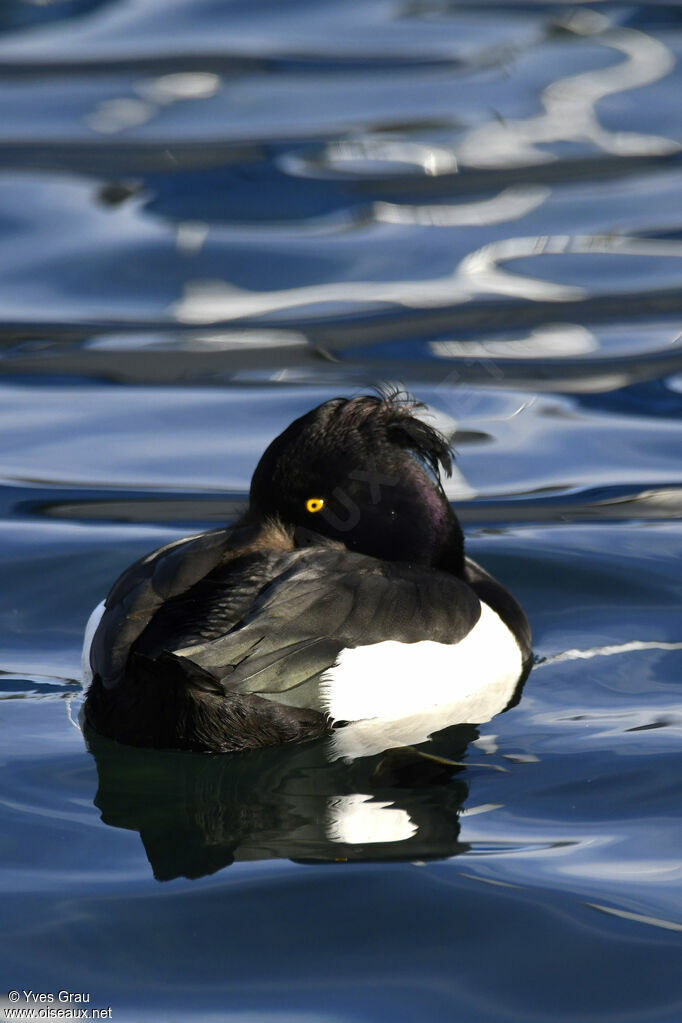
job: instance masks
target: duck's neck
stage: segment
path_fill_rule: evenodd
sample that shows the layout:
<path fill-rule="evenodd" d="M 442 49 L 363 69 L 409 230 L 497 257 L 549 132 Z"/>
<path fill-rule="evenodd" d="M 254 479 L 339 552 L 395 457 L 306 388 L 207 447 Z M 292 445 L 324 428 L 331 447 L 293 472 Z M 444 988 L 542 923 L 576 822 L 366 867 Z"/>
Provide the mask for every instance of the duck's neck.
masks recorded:
<path fill-rule="evenodd" d="M 419 506 L 426 510 L 426 530 L 428 534 L 428 543 L 430 550 L 429 563 L 435 568 L 463 578 L 464 570 L 464 537 L 458 520 L 443 492 L 421 473 L 414 473 L 413 480 L 417 490 Z"/>
<path fill-rule="evenodd" d="M 444 571 L 463 579 L 465 570 L 464 539 L 460 525 L 454 513 L 450 510 L 450 520 L 447 538 L 440 549 L 436 551 L 433 563 L 434 567 L 441 571 Z"/>

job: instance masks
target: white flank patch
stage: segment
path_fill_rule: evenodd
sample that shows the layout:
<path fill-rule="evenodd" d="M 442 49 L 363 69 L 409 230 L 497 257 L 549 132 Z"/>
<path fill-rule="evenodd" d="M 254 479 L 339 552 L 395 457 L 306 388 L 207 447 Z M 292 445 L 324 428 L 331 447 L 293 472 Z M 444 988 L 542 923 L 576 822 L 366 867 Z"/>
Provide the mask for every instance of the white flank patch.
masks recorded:
<path fill-rule="evenodd" d="M 468 635 L 458 643 L 446 644 L 430 641 L 403 643 L 391 640 L 341 651 L 335 665 L 322 675 L 321 690 L 326 709 L 334 720 L 358 721 L 370 718 L 395 719 L 422 713 L 467 698 L 472 698 L 491 683 L 517 680 L 521 673 L 522 661 L 520 650 L 512 634 L 496 613 L 482 601 L 480 618 Z"/>
<path fill-rule="evenodd" d="M 326 708 L 333 719 L 352 722 L 332 735 L 332 756 L 348 758 L 373 755 L 392 747 L 410 745 L 425 741 L 435 731 L 457 723 L 482 724 L 504 709 L 511 698 L 522 671 L 522 656 L 515 638 L 496 613 L 481 602 L 481 616 L 472 631 L 460 642 L 452 645 L 426 641 L 408 644 L 391 641 L 341 651 L 335 665 L 322 676 L 321 689 Z"/>
<path fill-rule="evenodd" d="M 92 671 L 90 663 L 90 651 L 93 639 L 103 615 L 105 607 L 105 602 L 103 599 L 97 606 L 90 615 L 85 630 L 84 641 L 81 658 L 81 682 L 84 689 L 88 687 L 92 681 Z"/>
<path fill-rule="evenodd" d="M 328 802 L 328 820 L 326 830 L 327 837 L 333 842 L 354 845 L 395 842 L 404 841 L 411 837 L 419 830 L 405 810 L 396 807 L 390 802 L 374 802 L 369 794 L 355 793 L 349 795 L 331 797 Z"/>

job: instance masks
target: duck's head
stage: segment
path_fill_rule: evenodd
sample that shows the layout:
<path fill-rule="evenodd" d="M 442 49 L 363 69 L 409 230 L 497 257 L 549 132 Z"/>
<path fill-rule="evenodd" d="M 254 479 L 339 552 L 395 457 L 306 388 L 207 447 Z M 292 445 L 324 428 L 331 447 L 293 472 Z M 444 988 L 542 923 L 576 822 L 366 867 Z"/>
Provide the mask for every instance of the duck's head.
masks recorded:
<path fill-rule="evenodd" d="M 299 537 L 314 533 L 342 543 L 349 549 L 383 559 L 429 565 L 461 575 L 463 567 L 463 541 L 460 526 L 445 496 L 438 471 L 451 472 L 451 450 L 442 435 L 414 415 L 421 406 L 402 394 L 331 399 L 290 424 L 266 449 L 254 473 L 250 493 L 250 514 L 256 518 L 275 517 L 294 527 Z"/>

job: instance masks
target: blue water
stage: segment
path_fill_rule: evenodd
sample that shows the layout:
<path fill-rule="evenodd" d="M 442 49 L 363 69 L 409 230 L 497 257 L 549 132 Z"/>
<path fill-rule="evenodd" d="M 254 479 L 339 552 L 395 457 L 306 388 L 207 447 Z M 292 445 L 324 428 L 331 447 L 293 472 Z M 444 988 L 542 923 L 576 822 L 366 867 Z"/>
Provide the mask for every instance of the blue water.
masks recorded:
<path fill-rule="evenodd" d="M 651 2 L 638 5 L 371 0 L 256 0 L 6 0 L 0 10 L 0 690 L 3 702 L 0 786 L 1 1001 L 8 992 L 89 993 L 91 1009 L 111 1007 L 114 1021 L 255 1023 L 678 1023 L 682 1018 L 682 672 L 682 106 L 682 7 Z M 427 404 L 458 453 L 449 490 L 474 555 L 511 587 L 529 613 L 538 661 L 515 707 L 478 728 L 454 729 L 439 739 L 421 774 L 394 755 L 349 765 L 326 763 L 316 744 L 231 758 L 135 751 L 83 737 L 78 727 L 80 644 L 87 615 L 130 561 L 169 539 L 236 519 L 262 448 L 293 418 L 332 395 L 358 393 L 379 382 L 401 383 Z M 410 820 L 412 834 L 334 841 L 322 824 L 329 801 L 371 799 L 375 821 Z"/>

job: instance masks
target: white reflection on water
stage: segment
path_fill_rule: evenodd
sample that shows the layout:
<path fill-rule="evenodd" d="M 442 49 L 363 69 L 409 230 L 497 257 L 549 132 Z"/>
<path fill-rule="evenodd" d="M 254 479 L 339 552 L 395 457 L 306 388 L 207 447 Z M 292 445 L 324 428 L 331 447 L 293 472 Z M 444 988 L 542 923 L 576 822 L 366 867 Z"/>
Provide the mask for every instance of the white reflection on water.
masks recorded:
<path fill-rule="evenodd" d="M 585 905 L 595 910 L 627 920 L 644 924 L 668 930 L 678 931 L 682 931 L 682 923 L 677 923 L 673 921 L 646 915 L 635 913 L 596 903 L 586 902 Z M 629 876 L 632 877 L 632 867 Z"/>
<path fill-rule="evenodd" d="M 171 73 L 160 76 L 149 81 L 140 82 L 134 86 L 134 91 L 144 99 L 159 105 L 165 105 L 180 100 L 209 98 L 219 91 L 221 83 L 220 77 L 216 73 L 194 72 Z"/>
<path fill-rule="evenodd" d="M 504 804 L 498 803 L 486 803 L 468 807 L 466 807 L 460 811 L 460 817 L 468 817 L 475 816 L 502 808 Z"/>
<path fill-rule="evenodd" d="M 620 156 L 649 156 L 677 152 L 681 146 L 671 139 L 631 132 L 610 132 L 600 125 L 595 110 L 597 102 L 606 96 L 652 83 L 670 73 L 675 65 L 675 56 L 664 43 L 642 32 L 627 28 L 612 28 L 608 19 L 596 11 L 578 10 L 569 17 L 564 26 L 574 33 L 587 36 L 599 35 L 599 43 L 622 53 L 627 59 L 616 66 L 576 74 L 551 83 L 540 96 L 545 113 L 525 119 L 493 120 L 466 133 L 456 149 L 460 164 L 482 168 L 519 166 L 552 162 L 558 158 L 554 154 L 537 147 L 559 141 L 592 142 L 603 151 Z"/>
<path fill-rule="evenodd" d="M 259 352 L 265 349 L 299 347 L 308 347 L 309 342 L 305 334 L 291 330 L 270 330 L 261 328 L 245 330 L 237 329 L 194 333 L 184 336 L 182 342 L 184 346 L 194 351 L 205 350 L 232 350 L 239 351 L 250 350 Z M 97 336 L 83 344 L 88 350 L 101 351 L 111 351 L 172 350 L 177 344 L 177 339 L 170 337 L 166 334 L 113 333 Z"/>
<path fill-rule="evenodd" d="M 352 793 L 348 795 L 339 795 L 328 798 L 327 806 L 326 835 L 333 842 L 354 845 L 406 841 L 418 832 L 418 828 L 405 810 L 395 806 L 392 802 L 374 800 L 373 795 L 361 793 Z"/>
<path fill-rule="evenodd" d="M 451 275 L 430 280 L 397 280 L 385 282 L 339 281 L 262 292 L 248 291 L 222 280 L 191 280 L 186 283 L 183 297 L 171 306 L 171 313 L 178 322 L 192 324 L 211 323 L 330 303 L 351 306 L 361 303 L 379 304 L 386 303 L 417 308 L 464 303 L 480 292 L 494 292 L 532 299 L 542 298 L 548 301 L 578 300 L 585 296 L 582 288 L 571 287 L 514 275 L 496 268 L 493 246 L 466 257 Z M 536 247 L 540 239 L 519 239 L 526 249 Z M 510 258 L 510 246 L 506 245 L 504 256 Z M 521 246 L 520 256 L 530 254 Z"/>
<path fill-rule="evenodd" d="M 553 358 L 580 355 L 597 350 L 599 346 L 594 334 L 582 325 L 567 323 L 543 324 L 524 337 L 476 341 L 438 340 L 429 343 L 430 352 L 440 358 Z"/>
<path fill-rule="evenodd" d="M 177 224 L 176 243 L 178 251 L 184 255 L 195 255 L 200 251 L 208 235 L 209 228 L 208 224 L 202 221 L 182 221 Z"/>
<path fill-rule="evenodd" d="M 406 205 L 384 202 L 376 202 L 373 209 L 375 219 L 382 222 L 428 226 L 480 226 L 519 219 L 538 208 L 551 194 L 551 189 L 544 186 L 510 186 L 492 198 L 475 202 L 452 204 Z"/>
<path fill-rule="evenodd" d="M 330 143 L 323 148 L 315 160 L 293 153 L 283 154 L 277 162 L 289 173 L 316 177 L 316 168 L 321 176 L 329 177 L 330 172 L 345 175 L 369 177 L 416 172 L 429 176 L 436 176 L 457 171 L 457 161 L 453 149 L 401 138 L 368 135 L 361 138 L 344 140 Z"/>
<path fill-rule="evenodd" d="M 545 659 L 536 664 L 534 670 L 566 661 L 585 660 L 601 656 L 611 656 L 638 651 L 653 650 L 682 650 L 682 642 L 648 641 L 640 641 L 634 640 L 623 644 L 607 645 L 584 650 L 571 649 Z"/>
<path fill-rule="evenodd" d="M 102 101 L 86 119 L 86 123 L 92 130 L 102 134 L 113 134 L 123 131 L 128 128 L 139 126 L 151 120 L 157 111 L 154 105 L 135 98 L 121 97 Z"/>
<path fill-rule="evenodd" d="M 311 177 L 352 177 L 375 178 L 409 174 L 435 177 L 457 173 L 461 166 L 484 168 L 504 168 L 552 163 L 560 158 L 543 147 L 557 142 L 590 143 L 603 152 L 623 157 L 664 155 L 679 151 L 679 143 L 673 139 L 632 131 L 609 131 L 600 124 L 596 111 L 597 102 L 608 96 L 654 83 L 669 74 L 675 66 L 675 55 L 663 42 L 639 30 L 614 26 L 603 13 L 583 8 L 559 18 L 555 23 L 573 36 L 593 38 L 597 44 L 622 54 L 626 59 L 616 65 L 574 74 L 550 83 L 539 96 L 544 112 L 527 118 L 494 119 L 463 132 L 459 139 L 448 145 L 370 134 L 332 142 L 322 147 L 315 157 L 293 153 L 282 154 L 277 161 L 286 173 Z M 380 219 L 394 219 L 386 210 L 381 210 Z"/>
<path fill-rule="evenodd" d="M 484 246 L 465 257 L 457 269 L 458 275 L 471 279 L 474 290 L 547 301 L 572 301 L 587 297 L 587 289 L 572 285 L 563 285 L 516 274 L 502 268 L 499 264 L 518 259 L 544 255 L 620 255 L 640 257 L 682 257 L 682 243 L 678 240 L 665 240 L 606 235 L 556 235 L 552 236 L 534 236 L 502 239 Z"/>
<path fill-rule="evenodd" d="M 184 296 L 171 306 L 171 313 L 180 323 L 201 324 L 261 315 L 286 310 L 331 303 L 346 307 L 363 303 L 378 304 L 385 303 L 414 308 L 425 308 L 461 304 L 480 294 L 494 294 L 539 301 L 579 301 L 588 296 L 588 290 L 582 286 L 562 284 L 515 273 L 501 267 L 501 263 L 517 259 L 543 255 L 588 254 L 646 257 L 682 257 L 682 241 L 603 235 L 511 237 L 491 243 L 467 255 L 450 275 L 429 280 L 357 281 L 339 281 L 261 292 L 249 291 L 220 280 L 191 280 L 186 282 Z"/>
<path fill-rule="evenodd" d="M 168 74 L 137 83 L 133 87 L 134 96 L 117 97 L 100 102 L 85 120 L 92 130 L 100 134 L 115 134 L 151 121 L 163 107 L 179 101 L 206 99 L 217 93 L 221 85 L 221 78 L 214 73 L 196 72 Z"/>

